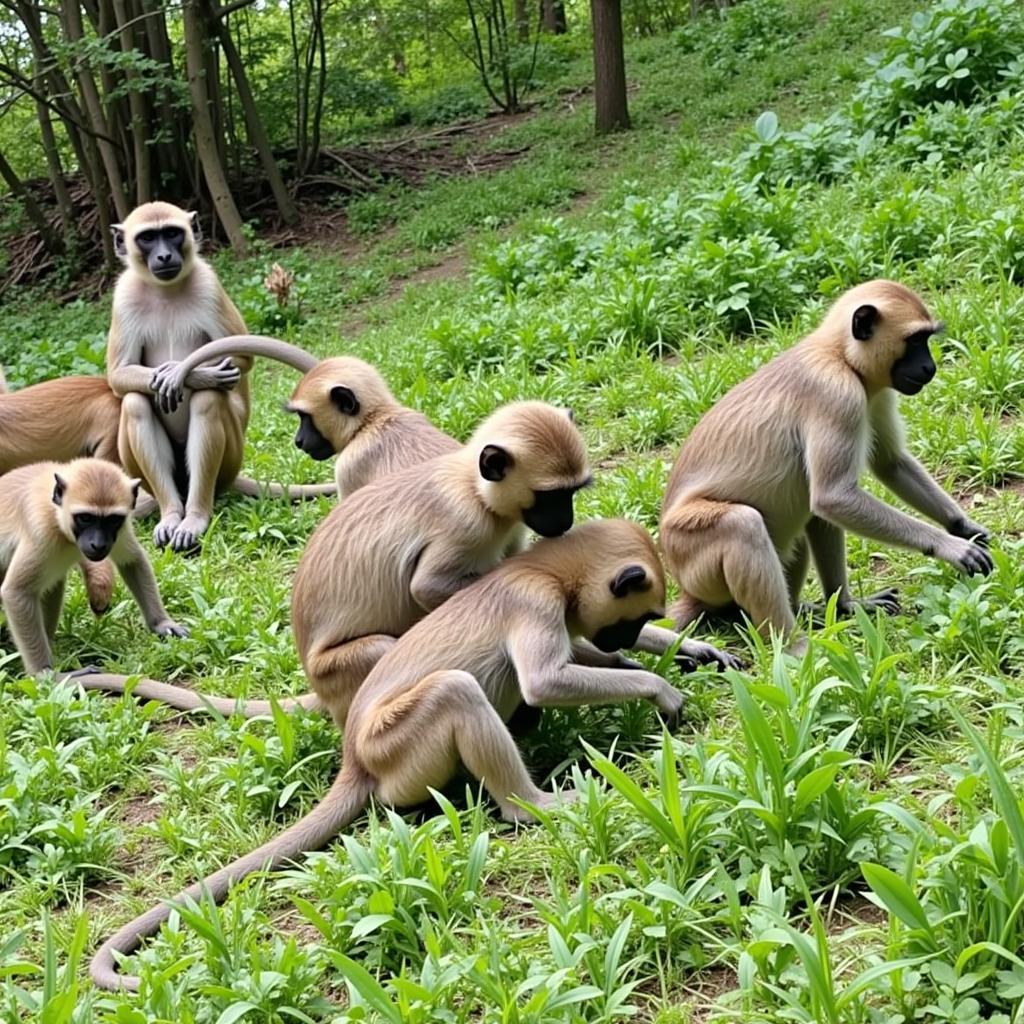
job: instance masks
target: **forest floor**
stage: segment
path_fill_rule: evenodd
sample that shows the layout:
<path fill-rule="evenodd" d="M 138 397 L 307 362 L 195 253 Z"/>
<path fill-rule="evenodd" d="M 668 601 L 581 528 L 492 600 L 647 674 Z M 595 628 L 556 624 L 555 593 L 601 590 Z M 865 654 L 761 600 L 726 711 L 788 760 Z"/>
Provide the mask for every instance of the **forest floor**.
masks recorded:
<path fill-rule="evenodd" d="M 1018 805 L 1024 749 L 1021 672 L 1024 661 L 1024 427 L 1024 289 L 1024 158 L 1020 92 L 980 88 L 974 99 L 865 128 L 854 96 L 871 81 L 876 108 L 887 96 L 866 57 L 905 45 L 882 30 L 910 23 L 910 0 L 746 0 L 720 25 L 629 44 L 633 132 L 595 140 L 583 53 L 526 116 L 495 120 L 459 143 L 458 160 L 511 152 L 486 170 L 376 191 L 328 214 L 312 210 L 296 238 L 258 238 L 245 261 L 217 252 L 213 261 L 252 330 L 284 336 L 321 355 L 351 352 L 377 364 L 399 397 L 460 438 L 500 402 L 531 396 L 573 406 L 599 472 L 578 503 L 578 516 L 625 515 L 655 529 L 668 467 L 685 433 L 724 391 L 809 329 L 838 291 L 870 276 L 895 276 L 922 290 L 947 325 L 936 382 L 903 404 L 913 451 L 994 535 L 995 574 L 969 581 L 921 556 L 850 538 L 851 581 L 857 594 L 899 584 L 905 614 L 885 621 L 863 616 L 816 631 L 807 658 L 793 662 L 744 631 L 717 635 L 750 662 L 745 673 L 672 675 L 689 700 L 680 734 L 662 737 L 652 708 L 630 705 L 547 712 L 522 747 L 540 781 L 577 787 L 582 800 L 529 828 L 510 828 L 461 781 L 440 807 L 404 817 L 379 809 L 329 848 L 284 872 L 252 876 L 221 907 L 186 911 L 130 964 L 144 978 L 141 996 L 106 996 L 90 987 L 83 968 L 96 944 L 133 915 L 263 842 L 318 801 L 338 768 L 338 731 L 315 714 L 252 721 L 177 715 L 155 705 L 83 694 L 22 678 L 6 632 L 0 639 L 0 1018 L 80 1023 L 170 1021 L 609 1022 L 625 1016 L 666 1024 L 698 1021 L 1016 1021 L 1024 986 L 1024 822 Z M 148 521 L 138 529 L 152 554 L 168 608 L 193 629 L 188 640 L 155 641 L 122 588 L 109 614 L 96 621 L 74 579 L 55 647 L 63 667 L 89 662 L 239 697 L 301 693 L 306 688 L 289 630 L 290 580 L 306 541 L 332 502 L 295 506 L 227 497 L 197 559 L 151 550 Z M 38 292 L 0 308 L 0 361 L 14 387 L 66 372 L 101 372 L 110 301 L 55 304 Z M 263 362 L 255 369 L 246 474 L 302 482 L 329 476 L 293 448 L 294 421 L 281 407 L 296 382 L 293 371 Z M 945 22 L 930 13 L 927 64 L 957 52 L 969 4 Z M 283 313 L 261 282 L 275 261 L 297 276 Z M 1006 40 L 1024 31 L 1012 2 L 988 0 Z"/>

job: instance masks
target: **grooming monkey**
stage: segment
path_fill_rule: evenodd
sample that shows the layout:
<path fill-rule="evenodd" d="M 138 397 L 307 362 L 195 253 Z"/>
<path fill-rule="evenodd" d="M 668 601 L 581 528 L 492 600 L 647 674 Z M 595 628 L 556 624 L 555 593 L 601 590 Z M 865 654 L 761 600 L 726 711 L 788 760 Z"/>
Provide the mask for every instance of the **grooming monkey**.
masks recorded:
<path fill-rule="evenodd" d="M 320 804 L 273 840 L 173 897 L 199 899 L 204 890 L 220 902 L 231 884 L 262 867 L 272 869 L 302 853 L 322 847 L 361 813 L 371 797 L 396 807 L 419 804 L 451 779 L 459 762 L 481 780 L 507 819 L 522 820 L 530 817 L 512 798 L 548 808 L 558 797 L 535 786 L 504 723 L 521 700 L 538 707 L 566 707 L 640 699 L 651 701 L 670 725 L 676 723 L 684 700 L 661 676 L 646 671 L 616 652 L 637 642 L 646 621 L 663 614 L 664 576 L 653 542 L 641 527 L 619 519 L 587 522 L 560 538 L 541 541 L 458 593 L 409 630 L 379 661 L 355 696 L 349 716 L 341 771 Z M 99 987 L 137 989 L 138 978 L 119 975 L 113 954 L 129 955 L 168 918 L 172 907 L 162 903 L 121 928 L 97 950 L 89 968 L 92 979 Z M 583 664 L 574 638 L 584 638 L 589 655 Z"/>
<path fill-rule="evenodd" d="M 295 439 L 295 445 L 318 462 L 337 454 L 335 475 L 338 497 L 344 498 L 373 479 L 460 448 L 458 442 L 434 426 L 424 415 L 399 404 L 376 369 L 362 360 L 350 356 L 320 360 L 295 346 L 271 337 L 246 335 L 222 338 L 202 346 L 161 379 L 160 399 L 172 405 L 179 401 L 186 375 L 203 362 L 241 355 L 267 357 L 284 363 L 304 373 L 286 408 L 300 417 Z"/>
<path fill-rule="evenodd" d="M 849 592 L 845 551 L 845 531 L 940 558 L 968 574 L 991 572 L 987 530 L 969 519 L 907 450 L 896 394 L 915 395 L 936 375 L 928 340 L 943 329 L 914 292 L 896 282 L 877 280 L 853 288 L 840 297 L 815 331 L 728 392 L 699 422 L 686 441 L 671 474 L 661 516 L 661 540 L 668 569 L 680 583 L 681 597 L 672 612 L 680 628 L 703 612 L 737 604 L 761 630 L 790 634 L 810 555 L 814 560 L 826 597 L 837 592 L 840 611 L 857 603 L 891 612 L 899 610 L 894 589 L 856 600 Z M 857 482 L 866 466 L 898 498 L 941 525 L 941 529 L 913 518 L 862 491 Z"/>
<path fill-rule="evenodd" d="M 16 469 L 0 478 L 0 597 L 27 675 L 52 669 L 51 644 L 62 607 L 66 574 L 81 557 L 98 564 L 109 558 L 117 567 L 143 613 L 147 626 L 158 635 L 186 636 L 187 630 L 172 620 L 164 609 L 153 570 L 131 529 L 130 518 L 140 486 L 112 463 L 91 457 L 66 463 L 47 462 Z"/>

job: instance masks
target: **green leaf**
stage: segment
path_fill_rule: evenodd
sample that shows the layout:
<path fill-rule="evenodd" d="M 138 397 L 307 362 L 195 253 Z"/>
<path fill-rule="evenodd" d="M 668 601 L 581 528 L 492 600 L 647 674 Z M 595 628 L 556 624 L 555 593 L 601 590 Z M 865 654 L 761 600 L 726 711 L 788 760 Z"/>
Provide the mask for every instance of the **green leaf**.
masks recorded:
<path fill-rule="evenodd" d="M 217 1020 L 217 1024 L 234 1024 L 252 1010 L 260 1010 L 256 1004 L 246 1001 L 241 1001 L 233 1004 L 223 1011 Z"/>
<path fill-rule="evenodd" d="M 863 876 L 871 888 L 890 912 L 910 927 L 923 931 L 937 947 L 937 942 L 931 925 L 919 900 L 904 880 L 893 871 L 881 865 L 865 862 L 859 865 Z"/>
<path fill-rule="evenodd" d="M 403 1024 L 402 1014 L 399 1008 L 390 998 L 379 982 L 368 973 L 362 966 L 343 954 L 328 949 L 327 954 L 344 978 L 353 995 L 358 995 L 364 1004 L 371 1008 L 392 1024 Z"/>

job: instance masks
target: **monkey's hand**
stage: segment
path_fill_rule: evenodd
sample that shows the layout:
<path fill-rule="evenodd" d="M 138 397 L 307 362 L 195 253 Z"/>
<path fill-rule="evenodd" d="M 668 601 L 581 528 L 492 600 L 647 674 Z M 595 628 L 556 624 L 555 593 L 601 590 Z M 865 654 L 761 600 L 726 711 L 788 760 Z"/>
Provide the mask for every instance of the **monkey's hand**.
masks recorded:
<path fill-rule="evenodd" d="M 167 637 L 172 636 L 184 638 L 189 636 L 190 632 L 188 628 L 170 619 L 166 619 L 157 622 L 150 626 L 151 631 L 157 635 Z"/>
<path fill-rule="evenodd" d="M 79 678 L 99 673 L 101 670 L 98 666 L 88 665 L 78 669 L 64 673 L 60 673 L 58 677 L 61 682 L 66 682 Z"/>
<path fill-rule="evenodd" d="M 185 382 L 186 386 L 194 390 L 216 390 L 229 391 L 238 386 L 242 376 L 240 368 L 228 357 L 226 357 L 212 367 L 198 367 L 190 372 Z"/>
<path fill-rule="evenodd" d="M 988 548 L 990 539 L 990 532 L 984 527 L 966 517 L 962 517 L 947 525 L 947 532 L 953 536 L 971 541 L 977 545 Z"/>
<path fill-rule="evenodd" d="M 948 562 L 967 575 L 987 575 L 991 573 L 994 567 L 993 559 L 987 549 L 973 542 L 958 537 L 950 536 L 944 542 L 935 552 L 936 557 Z"/>
<path fill-rule="evenodd" d="M 653 701 L 666 726 L 670 731 L 674 731 L 678 726 L 681 720 L 684 703 L 683 695 L 660 677 L 654 676 L 660 683 Z"/>
<path fill-rule="evenodd" d="M 179 362 L 166 362 L 155 369 L 152 377 L 150 386 L 157 407 L 164 413 L 173 413 L 182 402 L 184 395 L 184 382 L 177 370 Z"/>
<path fill-rule="evenodd" d="M 685 674 L 695 671 L 699 665 L 712 665 L 720 670 L 731 669 L 742 669 L 744 664 L 740 658 L 726 651 L 721 650 L 708 643 L 687 639 L 680 644 L 675 657 L 676 664 Z"/>

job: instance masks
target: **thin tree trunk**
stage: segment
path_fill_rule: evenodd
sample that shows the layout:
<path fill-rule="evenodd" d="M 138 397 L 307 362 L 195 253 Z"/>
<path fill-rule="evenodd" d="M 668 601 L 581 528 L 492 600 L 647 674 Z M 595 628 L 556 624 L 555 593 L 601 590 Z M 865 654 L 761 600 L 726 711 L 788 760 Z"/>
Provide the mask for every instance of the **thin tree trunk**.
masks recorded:
<path fill-rule="evenodd" d="M 126 218 L 129 211 L 117 150 L 113 142 L 110 127 L 107 122 L 98 90 L 83 57 L 78 54 L 76 76 L 91 128 L 95 134 L 112 199 L 119 218 Z M 65 34 L 69 42 L 80 44 L 85 36 L 81 11 L 76 0 L 62 0 L 62 11 Z"/>
<path fill-rule="evenodd" d="M 275 160 L 270 141 L 259 114 L 242 61 L 227 26 L 218 19 L 217 24 L 220 41 L 230 71 L 235 81 L 246 122 L 250 141 L 255 147 L 282 220 L 289 225 L 298 222 L 298 210 L 287 189 Z"/>
<path fill-rule="evenodd" d="M 527 42 L 529 38 L 529 21 L 527 5 L 527 0 L 514 0 L 514 20 L 517 40 L 521 43 Z"/>
<path fill-rule="evenodd" d="M 542 18 L 542 27 L 544 31 L 553 34 L 565 34 L 567 30 L 567 22 L 564 4 L 561 0 L 541 0 Z"/>
<path fill-rule="evenodd" d="M 244 256 L 246 244 L 241 217 L 230 191 L 221 159 L 210 108 L 210 98 L 204 76 L 204 43 L 207 33 L 199 0 L 185 0 L 182 8 L 188 80 L 192 99 L 196 149 L 215 209 L 234 252 Z"/>
<path fill-rule="evenodd" d="M 595 88 L 595 129 L 598 134 L 627 129 L 630 125 L 627 102 L 621 7 L 620 0 L 591 0 Z"/>
<path fill-rule="evenodd" d="M 136 187 L 136 204 L 140 205 L 149 201 L 153 198 L 151 156 L 151 149 L 147 141 L 147 111 L 145 98 L 138 87 L 139 77 L 136 71 L 126 64 L 124 73 L 127 81 L 129 105 L 131 116 L 131 131 Z M 121 49 L 124 54 L 130 54 L 136 49 L 126 0 L 113 0 L 113 12 L 117 22 Z"/>
<path fill-rule="evenodd" d="M 18 198 L 23 206 L 28 217 L 42 238 L 47 251 L 54 254 L 60 254 L 64 249 L 63 240 L 55 234 L 43 211 L 2 153 L 0 151 L 0 178 L 6 183 L 12 194 Z"/>
<path fill-rule="evenodd" d="M 321 143 L 321 135 L 327 78 L 327 57 L 324 25 L 325 7 L 324 0 L 315 0 L 316 15 L 315 19 L 319 66 L 317 81 L 316 101 L 314 105 L 310 148 L 312 160 L 316 160 L 319 154 Z"/>
<path fill-rule="evenodd" d="M 76 234 L 76 226 L 73 206 L 64 176 L 64 172 L 49 109 L 44 102 L 37 101 L 36 106 L 43 149 L 47 163 L 50 180 L 54 191 L 64 237 L 68 238 Z M 38 73 L 36 78 L 37 88 L 42 92 L 46 92 L 42 74 Z"/>

